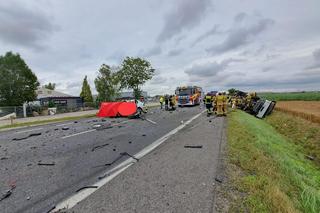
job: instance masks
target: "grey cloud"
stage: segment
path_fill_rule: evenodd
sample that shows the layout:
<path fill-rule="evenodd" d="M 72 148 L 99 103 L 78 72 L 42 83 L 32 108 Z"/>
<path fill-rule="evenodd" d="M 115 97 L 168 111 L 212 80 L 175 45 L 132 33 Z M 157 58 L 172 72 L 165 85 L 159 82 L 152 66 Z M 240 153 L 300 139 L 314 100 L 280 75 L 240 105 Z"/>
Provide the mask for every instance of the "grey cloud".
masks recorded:
<path fill-rule="evenodd" d="M 167 82 L 168 79 L 166 77 L 160 76 L 156 76 L 154 77 L 153 77 L 151 82 L 149 83 L 156 85 L 162 84 L 166 82 Z"/>
<path fill-rule="evenodd" d="M 174 50 L 170 50 L 168 53 L 168 56 L 172 56 L 171 57 L 180 55 L 183 51 L 183 49 L 172 49 Z"/>
<path fill-rule="evenodd" d="M 194 65 L 190 68 L 186 70 L 184 72 L 190 76 L 196 76 L 201 78 L 210 77 L 216 76 L 218 73 L 226 69 L 229 65 L 230 64 L 234 62 L 239 62 L 244 60 L 240 59 L 234 59 L 230 58 L 222 61 L 220 63 L 216 62 L 216 61 L 205 64 L 200 64 L 202 65 L 196 64 Z"/>
<path fill-rule="evenodd" d="M 162 50 L 160 46 L 155 46 L 147 50 L 141 50 L 139 55 L 141 55 L 145 57 L 149 57 L 157 55 L 160 55 L 162 52 Z"/>
<path fill-rule="evenodd" d="M 16 4 L 6 5 L 0 5 L 0 40 L 13 44 L 17 45 L 21 45 L 27 47 L 38 48 L 36 49 L 42 48 L 41 41 L 48 37 L 49 35 L 57 29 L 47 15 L 46 15 L 38 10 L 31 10 L 20 6 Z"/>
<path fill-rule="evenodd" d="M 198 43 L 202 41 L 208 37 L 215 34 L 219 33 L 218 29 L 218 25 L 215 25 L 212 29 L 208 31 L 201 35 L 196 39 L 195 40 L 192 44 L 191 47 L 195 46 Z"/>
<path fill-rule="evenodd" d="M 314 64 L 312 64 L 312 65 L 305 68 L 306 69 L 313 69 L 320 68 L 320 48 L 316 49 L 313 51 L 313 54 Z"/>
<path fill-rule="evenodd" d="M 214 53 L 221 53 L 229 51 L 245 45 L 249 43 L 253 37 L 259 34 L 265 30 L 271 25 L 274 23 L 274 20 L 264 18 L 259 20 L 254 24 L 250 26 L 246 27 L 239 27 L 235 26 L 235 28 L 230 30 L 225 40 L 221 43 L 217 45 L 212 46 L 212 47 L 207 49 L 207 52 Z"/>
<path fill-rule="evenodd" d="M 234 22 L 237 22 L 238 23 L 243 21 L 247 16 L 247 14 L 243 12 L 239 13 L 234 17 Z"/>
<path fill-rule="evenodd" d="M 164 26 L 157 39 L 158 42 L 162 42 L 170 39 L 174 36 L 180 33 L 186 29 L 190 29 L 198 25 L 205 15 L 206 10 L 211 6 L 211 0 L 180 0 L 175 4 L 175 8 L 169 13 L 165 17 L 165 22 Z"/>
<path fill-rule="evenodd" d="M 273 67 L 270 66 L 262 68 L 262 72 L 267 72 L 273 69 Z"/>

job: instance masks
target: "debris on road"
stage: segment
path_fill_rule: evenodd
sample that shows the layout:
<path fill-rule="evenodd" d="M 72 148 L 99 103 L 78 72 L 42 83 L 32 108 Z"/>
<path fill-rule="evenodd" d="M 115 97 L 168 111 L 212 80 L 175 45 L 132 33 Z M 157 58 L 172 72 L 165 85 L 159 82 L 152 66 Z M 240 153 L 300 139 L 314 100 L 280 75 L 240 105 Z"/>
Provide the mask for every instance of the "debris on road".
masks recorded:
<path fill-rule="evenodd" d="M 109 145 L 109 143 L 105 143 L 107 144 L 104 144 L 93 147 L 91 151 L 93 152 L 94 151 L 97 149 L 100 149 L 104 147 Z"/>
<path fill-rule="evenodd" d="M 7 190 L 6 193 L 1 196 L 0 201 L 1 201 L 11 196 L 12 192 L 12 190 Z"/>
<path fill-rule="evenodd" d="M 200 145 L 185 145 L 184 148 L 201 148 L 204 146 Z"/>
<path fill-rule="evenodd" d="M 42 134 L 43 133 L 34 133 L 30 134 L 28 136 L 19 138 L 14 138 L 11 140 L 18 141 L 28 139 L 30 137 L 38 136 Z"/>
<path fill-rule="evenodd" d="M 74 121 L 74 123 L 78 123 L 78 121 Z"/>
<path fill-rule="evenodd" d="M 139 161 L 139 159 L 130 154 L 126 152 L 123 152 L 119 154 L 123 156 L 126 155 L 136 160 L 137 161 Z"/>
<path fill-rule="evenodd" d="M 7 160 L 9 158 L 7 157 L 1 157 L 0 160 Z"/>
<path fill-rule="evenodd" d="M 93 128 L 97 130 L 101 130 L 113 128 L 114 127 L 110 124 L 112 123 L 108 123 L 104 124 L 95 124 L 94 123 Z"/>
<path fill-rule="evenodd" d="M 86 186 L 82 187 L 75 191 L 78 192 L 84 189 L 93 188 L 98 188 L 98 186 Z"/>
<path fill-rule="evenodd" d="M 54 163 L 42 163 L 40 162 L 36 165 L 43 166 L 53 166 L 56 164 Z"/>
<path fill-rule="evenodd" d="M 223 178 L 219 176 L 218 175 L 215 179 L 215 181 L 216 181 L 220 183 L 224 182 L 223 181 Z"/>
<path fill-rule="evenodd" d="M 147 134 L 142 134 L 143 137 L 147 136 L 145 135 Z"/>
<path fill-rule="evenodd" d="M 62 127 L 62 130 L 69 130 L 71 128 L 67 127 Z"/>

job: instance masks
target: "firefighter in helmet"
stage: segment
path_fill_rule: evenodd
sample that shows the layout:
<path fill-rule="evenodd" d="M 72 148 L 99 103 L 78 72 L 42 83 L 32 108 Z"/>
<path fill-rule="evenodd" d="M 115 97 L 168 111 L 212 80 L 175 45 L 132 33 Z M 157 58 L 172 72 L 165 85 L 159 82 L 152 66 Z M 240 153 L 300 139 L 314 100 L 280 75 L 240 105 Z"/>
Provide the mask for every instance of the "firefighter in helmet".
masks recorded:
<path fill-rule="evenodd" d="M 204 101 L 207 111 L 207 116 L 210 116 L 211 115 L 213 111 L 212 112 L 213 108 L 213 96 L 209 93 L 207 93 L 204 99 Z"/>
<path fill-rule="evenodd" d="M 224 100 L 225 99 L 222 93 L 220 92 L 218 92 L 215 99 L 216 113 L 216 114 L 220 116 L 224 114 L 223 110 Z"/>

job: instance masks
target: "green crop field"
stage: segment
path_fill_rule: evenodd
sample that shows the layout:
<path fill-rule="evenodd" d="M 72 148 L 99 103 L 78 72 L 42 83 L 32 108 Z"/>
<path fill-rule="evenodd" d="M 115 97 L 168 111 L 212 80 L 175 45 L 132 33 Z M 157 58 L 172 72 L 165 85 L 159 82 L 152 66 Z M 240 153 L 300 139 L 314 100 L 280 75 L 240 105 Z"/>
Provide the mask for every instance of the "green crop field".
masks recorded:
<path fill-rule="evenodd" d="M 313 91 L 311 92 L 293 92 L 275 93 L 270 92 L 266 93 L 258 93 L 258 96 L 269 100 L 282 101 L 298 100 L 305 101 L 320 101 L 320 91 Z"/>

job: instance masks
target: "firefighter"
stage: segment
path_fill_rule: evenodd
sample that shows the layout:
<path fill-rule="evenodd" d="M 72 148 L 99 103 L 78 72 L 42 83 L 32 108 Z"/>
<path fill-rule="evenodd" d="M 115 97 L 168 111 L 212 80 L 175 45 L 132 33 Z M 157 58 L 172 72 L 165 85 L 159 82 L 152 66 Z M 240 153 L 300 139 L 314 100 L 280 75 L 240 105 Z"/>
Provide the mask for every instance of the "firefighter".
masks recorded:
<path fill-rule="evenodd" d="M 224 114 L 223 108 L 224 102 L 224 97 L 220 91 L 219 94 L 218 92 L 215 100 L 216 109 L 216 113 L 219 117 L 220 116 Z"/>
<path fill-rule="evenodd" d="M 208 93 L 207 93 L 204 99 L 204 101 L 207 111 L 207 116 L 210 116 L 211 115 L 213 111 L 212 112 L 213 104 L 213 99 L 212 95 L 211 95 Z"/>
<path fill-rule="evenodd" d="M 227 95 L 226 92 L 224 92 L 222 93 L 223 99 L 223 115 L 227 115 L 228 101 Z"/>
<path fill-rule="evenodd" d="M 163 105 L 165 101 L 163 96 L 160 96 L 159 102 L 160 100 L 160 105 L 161 109 L 163 109 Z"/>
<path fill-rule="evenodd" d="M 175 110 L 176 108 L 175 109 L 176 101 L 176 97 L 173 95 L 172 94 L 169 98 L 170 111 L 171 110 Z"/>
<path fill-rule="evenodd" d="M 231 104 L 232 107 L 231 107 L 234 111 L 237 107 L 237 100 L 236 96 L 234 96 L 231 98 L 231 102 L 232 106 Z"/>
<path fill-rule="evenodd" d="M 165 103 L 165 110 L 168 111 L 169 109 L 169 95 L 165 95 L 164 99 Z"/>

